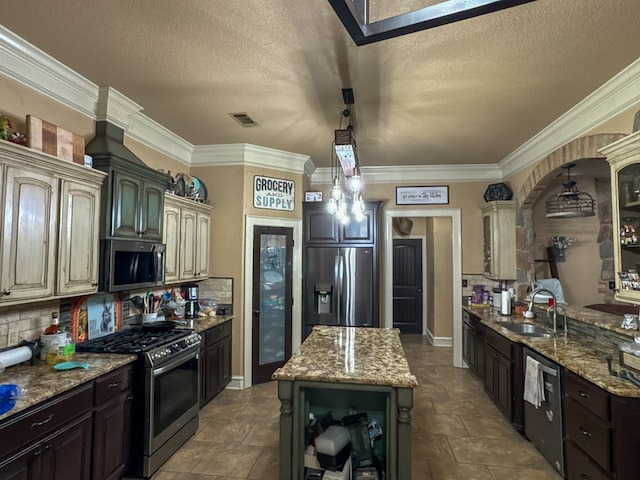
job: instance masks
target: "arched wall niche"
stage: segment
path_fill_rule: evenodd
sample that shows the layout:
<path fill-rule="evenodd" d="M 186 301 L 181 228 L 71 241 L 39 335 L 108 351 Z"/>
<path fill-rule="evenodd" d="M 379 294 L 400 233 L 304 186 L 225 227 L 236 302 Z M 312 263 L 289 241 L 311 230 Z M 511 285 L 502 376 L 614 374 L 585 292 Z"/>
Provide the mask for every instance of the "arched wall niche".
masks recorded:
<path fill-rule="evenodd" d="M 516 194 L 517 205 L 516 224 L 516 253 L 517 269 L 516 292 L 519 299 L 526 297 L 528 287 L 535 278 L 535 266 L 534 251 L 535 231 L 533 221 L 533 206 L 542 193 L 553 179 L 557 176 L 558 170 L 564 164 L 592 158 L 605 159 L 603 155 L 598 152 L 599 149 L 626 136 L 626 134 L 596 134 L 578 138 L 551 153 L 539 161 Z M 600 205 L 596 206 L 598 213 Z"/>

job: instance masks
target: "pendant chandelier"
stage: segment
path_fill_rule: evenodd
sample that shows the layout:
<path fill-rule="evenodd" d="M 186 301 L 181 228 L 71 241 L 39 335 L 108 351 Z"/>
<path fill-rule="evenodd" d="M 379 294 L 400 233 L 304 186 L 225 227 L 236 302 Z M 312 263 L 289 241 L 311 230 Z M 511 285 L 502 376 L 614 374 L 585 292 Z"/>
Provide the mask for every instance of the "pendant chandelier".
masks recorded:
<path fill-rule="evenodd" d="M 575 165 L 575 163 L 569 163 L 560 167 L 567 170 L 567 181 L 564 182 L 561 192 L 548 198 L 546 202 L 546 218 L 563 218 L 595 216 L 595 206 L 593 198 L 588 193 L 578 191 L 575 181 L 571 180 L 570 171 Z"/>
<path fill-rule="evenodd" d="M 332 185 L 329 199 L 327 203 L 327 208 L 330 214 L 334 215 L 342 224 L 348 224 L 352 218 L 359 223 L 365 219 L 364 212 L 365 208 L 361 190 L 362 183 L 356 145 L 351 106 L 354 102 L 353 89 L 342 89 L 345 107 L 340 113 L 339 129 L 335 130 L 331 148 L 331 171 Z M 347 125 L 343 129 L 343 121 L 347 121 Z"/>

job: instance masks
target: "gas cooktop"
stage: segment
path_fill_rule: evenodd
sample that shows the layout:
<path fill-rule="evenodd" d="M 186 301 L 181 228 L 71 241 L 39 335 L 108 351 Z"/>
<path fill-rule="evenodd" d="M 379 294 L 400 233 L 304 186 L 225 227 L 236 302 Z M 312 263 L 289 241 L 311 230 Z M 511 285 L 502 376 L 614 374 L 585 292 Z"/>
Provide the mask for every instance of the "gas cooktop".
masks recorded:
<path fill-rule="evenodd" d="M 193 334 L 193 331 L 185 329 L 177 329 L 166 331 L 157 331 L 144 329 L 143 327 L 138 326 L 127 328 L 127 329 L 80 343 L 76 346 L 76 350 L 81 352 L 104 353 L 145 353 L 157 348 L 170 344 Z"/>

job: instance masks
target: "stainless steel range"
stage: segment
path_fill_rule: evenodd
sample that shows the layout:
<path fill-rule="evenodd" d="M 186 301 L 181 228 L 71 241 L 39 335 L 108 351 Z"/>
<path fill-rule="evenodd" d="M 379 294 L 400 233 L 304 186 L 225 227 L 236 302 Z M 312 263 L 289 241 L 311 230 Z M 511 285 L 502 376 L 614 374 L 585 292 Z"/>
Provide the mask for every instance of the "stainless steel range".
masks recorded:
<path fill-rule="evenodd" d="M 119 332 L 78 344 L 77 350 L 83 352 L 114 353 L 129 353 L 138 355 L 134 368 L 130 465 L 125 476 L 148 478 L 189 438 L 197 431 L 199 406 L 199 376 L 198 371 L 200 335 L 190 330 L 176 329 L 171 325 L 152 325 L 133 327 Z"/>

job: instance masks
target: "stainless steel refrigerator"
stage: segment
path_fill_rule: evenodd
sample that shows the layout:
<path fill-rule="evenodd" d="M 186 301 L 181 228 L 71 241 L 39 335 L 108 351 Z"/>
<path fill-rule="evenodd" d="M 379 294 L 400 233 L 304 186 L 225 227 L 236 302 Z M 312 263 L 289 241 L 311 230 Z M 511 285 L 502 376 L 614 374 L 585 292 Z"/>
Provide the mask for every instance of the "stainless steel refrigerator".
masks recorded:
<path fill-rule="evenodd" d="M 304 337 L 310 333 L 314 325 L 365 326 L 377 326 L 377 290 L 374 283 L 378 281 L 374 271 L 374 249 L 370 247 L 308 247 L 306 251 L 305 268 L 303 284 L 304 292 L 304 306 L 303 311 L 305 327 Z"/>

